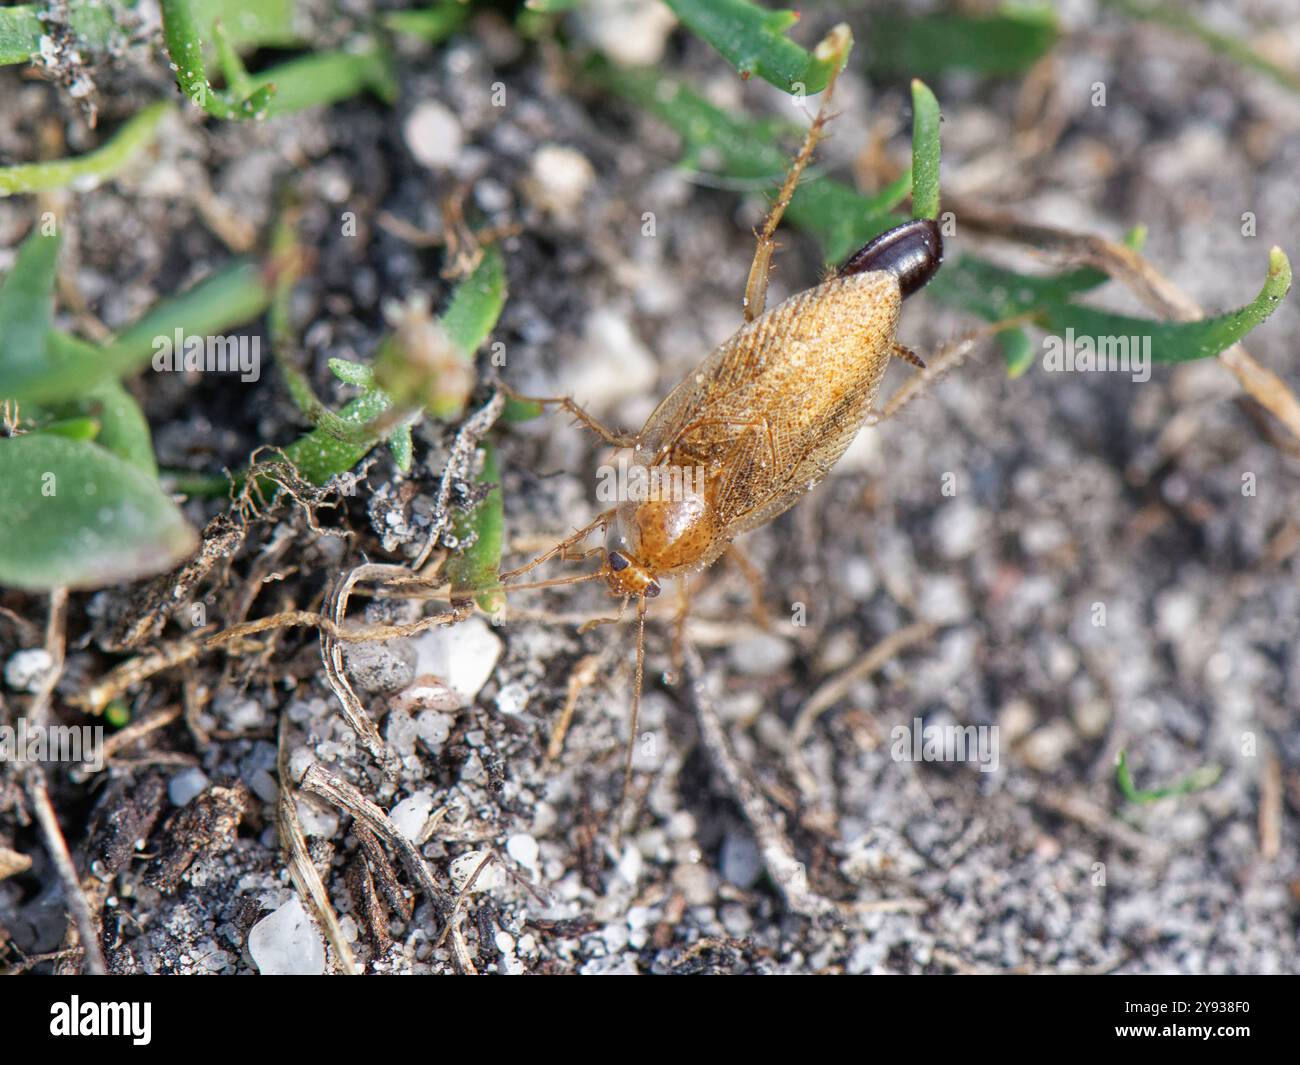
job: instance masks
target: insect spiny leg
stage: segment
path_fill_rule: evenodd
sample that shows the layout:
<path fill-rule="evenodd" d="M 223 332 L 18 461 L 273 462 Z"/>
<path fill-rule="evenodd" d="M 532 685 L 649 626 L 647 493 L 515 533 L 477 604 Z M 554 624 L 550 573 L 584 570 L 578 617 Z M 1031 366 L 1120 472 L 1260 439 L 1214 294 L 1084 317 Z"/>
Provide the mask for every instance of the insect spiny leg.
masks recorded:
<path fill-rule="evenodd" d="M 613 836 L 616 850 L 619 846 L 623 817 L 631 790 L 634 757 L 644 676 L 645 644 L 645 620 L 648 602 L 646 596 L 638 596 L 637 619 L 636 667 L 623 782 L 619 802 L 615 812 Z"/>
<path fill-rule="evenodd" d="M 560 406 L 574 417 L 578 422 L 601 438 L 606 443 L 615 447 L 634 447 L 638 440 L 634 434 L 621 433 L 607 427 L 568 396 L 556 397 L 543 397 L 522 395 L 502 383 L 501 388 L 509 397 L 524 403 L 534 403 L 544 406 Z"/>
<path fill-rule="evenodd" d="M 771 264 L 776 245 L 774 234 L 794 194 L 802 174 L 823 134 L 824 129 L 831 117 L 829 106 L 840 68 L 838 64 L 833 67 L 821 100 L 818 112 L 809 129 L 764 224 L 758 232 L 756 249 L 747 280 L 743 306 L 745 321 L 751 321 L 763 314 Z"/>
<path fill-rule="evenodd" d="M 584 541 L 595 529 L 605 530 L 616 516 L 616 511 L 612 509 L 601 514 L 589 524 L 554 546 L 525 565 L 501 574 L 499 580 L 505 582 L 527 573 L 557 556 L 566 557 L 567 550 Z M 593 552 L 586 552 L 581 557 L 585 558 Z"/>

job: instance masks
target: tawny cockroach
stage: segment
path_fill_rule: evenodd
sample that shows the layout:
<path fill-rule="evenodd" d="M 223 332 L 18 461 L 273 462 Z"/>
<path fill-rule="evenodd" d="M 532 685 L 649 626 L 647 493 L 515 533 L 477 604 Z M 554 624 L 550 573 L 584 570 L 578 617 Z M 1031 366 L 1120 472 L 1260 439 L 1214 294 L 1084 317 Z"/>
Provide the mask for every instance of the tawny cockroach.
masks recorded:
<path fill-rule="evenodd" d="M 738 536 L 775 519 L 824 478 L 868 419 L 889 363 L 893 357 L 924 365 L 895 339 L 902 301 L 932 278 L 943 258 L 939 227 L 929 218 L 907 222 L 872 239 L 828 279 L 763 313 L 771 237 L 825 122 L 825 102 L 762 231 L 746 295 L 746 324 L 716 349 L 661 402 L 638 433 L 630 436 L 608 430 L 569 398 L 530 398 L 564 407 L 609 444 L 629 449 L 642 484 L 682 484 L 679 471 L 700 471 L 686 492 L 653 491 L 623 502 L 525 566 L 501 575 L 505 584 L 553 558 L 602 557 L 600 570 L 544 584 L 603 579 L 625 608 L 634 598 L 638 605 L 637 667 L 630 732 L 635 739 L 644 665 L 644 622 L 647 600 L 660 594 L 662 578 L 685 575 L 712 564 Z M 579 546 L 597 529 L 607 534 L 607 544 L 584 552 Z M 632 765 L 630 744 L 624 790 Z"/>

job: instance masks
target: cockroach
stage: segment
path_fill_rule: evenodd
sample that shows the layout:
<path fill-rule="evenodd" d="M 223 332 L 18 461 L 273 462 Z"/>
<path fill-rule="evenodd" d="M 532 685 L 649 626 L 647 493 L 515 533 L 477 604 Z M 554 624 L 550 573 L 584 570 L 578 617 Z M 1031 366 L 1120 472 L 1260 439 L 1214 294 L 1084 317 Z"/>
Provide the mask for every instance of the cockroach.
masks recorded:
<path fill-rule="evenodd" d="M 826 476 L 870 416 L 885 372 L 894 357 L 924 368 L 924 363 L 895 340 L 902 301 L 932 279 L 942 262 L 942 238 L 936 222 L 923 218 L 906 222 L 872 239 L 823 282 L 764 312 L 773 234 L 825 125 L 830 88 L 761 232 L 744 299 L 745 323 L 669 393 L 635 435 L 612 432 L 568 397 L 518 397 L 561 407 L 611 446 L 630 449 L 632 464 L 652 490 L 609 510 L 526 565 L 500 575 L 504 588 L 539 587 L 601 579 L 621 602 L 620 617 L 633 599 L 637 604 L 636 673 L 622 795 L 628 795 L 644 672 L 644 637 L 647 602 L 661 594 L 661 580 L 701 570 L 719 558 L 737 536 L 768 523 L 788 509 Z M 581 575 L 512 586 L 510 582 L 553 558 L 580 560 L 599 554 L 600 569 Z M 687 492 L 653 491 L 655 485 L 684 483 L 679 471 L 700 471 Z M 606 535 L 606 544 L 584 551 L 580 547 L 597 529 Z"/>

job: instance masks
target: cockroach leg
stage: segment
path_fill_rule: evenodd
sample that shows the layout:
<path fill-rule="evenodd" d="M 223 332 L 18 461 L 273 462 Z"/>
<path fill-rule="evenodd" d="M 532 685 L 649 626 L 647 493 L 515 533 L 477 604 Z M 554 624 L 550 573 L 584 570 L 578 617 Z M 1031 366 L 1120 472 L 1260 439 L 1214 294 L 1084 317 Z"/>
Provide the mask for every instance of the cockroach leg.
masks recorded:
<path fill-rule="evenodd" d="M 892 354 L 901 361 L 905 362 L 921 370 L 925 370 L 928 366 L 923 359 L 910 349 L 903 345 L 896 343 L 892 345 Z"/>
<path fill-rule="evenodd" d="M 837 67 L 832 72 L 823 94 L 818 112 L 788 173 L 778 195 L 763 225 L 756 235 L 757 243 L 747 281 L 743 304 L 745 322 L 752 321 L 764 313 L 767 288 L 775 246 L 774 234 L 794 194 L 801 176 L 823 134 L 823 130 L 830 117 L 829 105 L 838 75 Z"/>
<path fill-rule="evenodd" d="M 606 443 L 617 448 L 634 447 L 638 441 L 636 434 L 620 433 L 607 427 L 578 404 L 570 397 L 540 397 L 523 395 L 502 384 L 502 390 L 511 398 L 524 403 L 534 403 L 545 406 L 558 406 L 563 408 L 588 429 L 601 438 Z"/>
<path fill-rule="evenodd" d="M 613 617 L 598 617 L 589 619 L 581 624 L 577 630 L 580 635 L 593 630 L 600 625 L 609 624 L 617 624 L 623 621 L 629 601 L 629 597 L 625 597 L 620 600 L 620 605 L 617 615 Z"/>
<path fill-rule="evenodd" d="M 572 557 L 569 553 L 574 546 L 581 543 L 594 531 L 599 529 L 603 532 L 615 520 L 617 512 L 614 508 L 602 513 L 589 524 L 557 544 L 525 565 L 501 574 L 500 579 L 503 583 L 527 573 L 546 562 L 558 556 L 567 559 Z M 581 554 L 582 559 L 598 552 L 600 549 L 594 549 Z"/>
<path fill-rule="evenodd" d="M 645 649 L 645 623 L 648 601 L 643 594 L 637 598 L 637 630 L 635 679 L 622 791 L 614 820 L 614 842 L 616 850 L 620 845 L 622 821 L 631 790 L 634 756 L 639 724 L 639 717 L 644 677 Z"/>
<path fill-rule="evenodd" d="M 873 426 L 897 414 L 938 380 L 961 364 L 981 341 L 988 339 L 1005 330 L 1028 324 L 1034 320 L 1034 316 L 1028 313 L 1000 320 L 980 327 L 946 344 L 935 353 L 922 371 L 911 376 L 891 395 L 882 409 L 874 410 L 864 423 Z"/>
<path fill-rule="evenodd" d="M 690 607 L 689 574 L 682 574 L 677 583 L 677 603 L 674 617 L 672 649 L 672 667 L 675 674 L 680 677 L 684 666 L 685 629 Z"/>
<path fill-rule="evenodd" d="M 751 611 L 758 626 L 765 630 L 770 629 L 772 620 L 767 610 L 764 599 L 764 581 L 761 572 L 738 545 L 732 543 L 727 548 L 726 557 L 735 565 L 749 585 L 751 597 Z"/>

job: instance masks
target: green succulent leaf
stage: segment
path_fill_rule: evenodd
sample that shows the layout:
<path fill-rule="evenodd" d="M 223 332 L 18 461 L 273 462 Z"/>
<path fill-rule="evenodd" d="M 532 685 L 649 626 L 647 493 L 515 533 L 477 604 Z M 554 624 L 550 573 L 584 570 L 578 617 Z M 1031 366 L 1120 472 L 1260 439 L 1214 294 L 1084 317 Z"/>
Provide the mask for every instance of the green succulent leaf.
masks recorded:
<path fill-rule="evenodd" d="M 815 94 L 825 89 L 831 76 L 846 60 L 851 41 L 841 49 L 820 46 L 811 54 L 784 35 L 800 16 L 794 11 L 773 11 L 744 0 L 664 0 L 685 25 L 714 48 L 746 79 L 756 74 L 789 94 Z"/>
<path fill-rule="evenodd" d="M 1022 73 L 1050 51 L 1061 34 L 1052 8 L 1006 5 L 1001 12 L 990 15 L 965 15 L 946 13 L 916 16 L 883 14 L 871 19 L 867 47 L 867 68 L 879 75 L 933 76 L 955 69 L 990 75 Z"/>
<path fill-rule="evenodd" d="M 468 547 L 451 556 L 446 564 L 453 598 L 472 594 L 480 607 L 489 613 L 496 613 L 505 598 L 499 586 L 499 574 L 503 540 L 504 506 L 500 483 L 500 472 L 494 448 L 490 443 L 483 443 L 484 464 L 477 483 L 493 486 L 479 506 L 468 514 L 458 516 L 453 526 L 456 537 L 463 542 L 472 539 Z"/>
<path fill-rule="evenodd" d="M 940 199 L 940 156 L 941 152 L 940 111 L 938 102 L 933 92 L 920 79 L 914 79 L 911 85 L 914 115 L 912 150 L 912 186 L 913 216 L 938 220 Z"/>
<path fill-rule="evenodd" d="M 98 444 L 47 433 L 34 433 L 0 440 L 0 484 L 5 485 L 4 502 L 0 509 L 0 584 L 28 590 L 45 590 L 56 587 L 97 588 L 149 576 L 170 568 L 193 551 L 198 539 L 193 529 L 151 476 Z"/>

